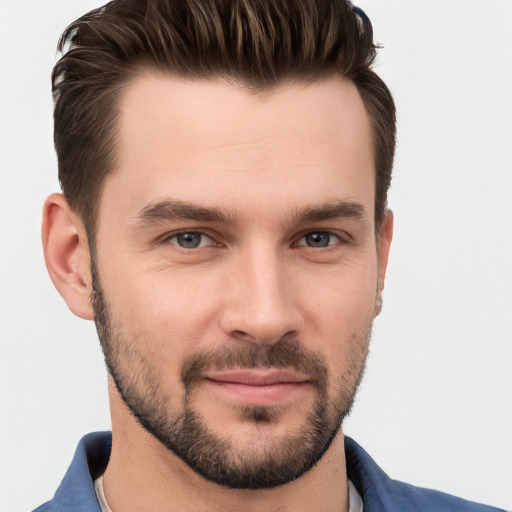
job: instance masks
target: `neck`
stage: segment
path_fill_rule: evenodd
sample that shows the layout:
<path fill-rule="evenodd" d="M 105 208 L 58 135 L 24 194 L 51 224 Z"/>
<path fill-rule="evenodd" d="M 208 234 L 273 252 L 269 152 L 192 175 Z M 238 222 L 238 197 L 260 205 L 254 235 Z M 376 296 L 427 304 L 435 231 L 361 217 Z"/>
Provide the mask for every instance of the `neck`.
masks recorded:
<path fill-rule="evenodd" d="M 296 512 L 318 510 L 325 512 L 343 512 L 348 510 L 347 482 L 343 436 L 340 430 L 326 453 L 315 467 L 295 481 L 271 489 L 259 490 L 248 490 L 230 489 L 211 482 L 196 473 L 155 438 L 141 427 L 128 410 L 111 384 L 110 387 L 113 435 L 111 456 L 104 477 L 104 488 L 107 501 L 114 512 L 124 512 L 129 510 L 148 511 L 168 511 L 193 512 L 207 510 L 211 512 L 227 512 L 243 510 L 247 512 L 262 511 Z"/>

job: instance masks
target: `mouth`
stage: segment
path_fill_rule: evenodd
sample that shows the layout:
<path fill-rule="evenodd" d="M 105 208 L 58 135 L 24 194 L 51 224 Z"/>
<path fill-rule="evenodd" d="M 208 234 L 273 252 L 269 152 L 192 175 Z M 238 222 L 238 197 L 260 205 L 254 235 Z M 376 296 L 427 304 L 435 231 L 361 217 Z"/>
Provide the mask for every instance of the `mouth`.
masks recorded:
<path fill-rule="evenodd" d="M 234 370 L 208 373 L 204 378 L 204 383 L 212 390 L 246 405 L 263 406 L 276 404 L 288 400 L 309 387 L 311 383 L 307 376 L 287 370 L 267 369 L 251 369 L 249 370 Z"/>

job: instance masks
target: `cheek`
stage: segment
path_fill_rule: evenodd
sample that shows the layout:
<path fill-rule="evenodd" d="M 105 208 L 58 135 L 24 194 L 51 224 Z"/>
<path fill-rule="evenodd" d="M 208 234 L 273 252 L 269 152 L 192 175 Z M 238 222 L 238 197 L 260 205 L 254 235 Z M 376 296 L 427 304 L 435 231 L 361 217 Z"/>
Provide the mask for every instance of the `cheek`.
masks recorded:
<path fill-rule="evenodd" d="M 155 327 L 160 324 L 179 329 L 181 321 L 185 322 L 193 315 L 208 308 L 209 296 L 205 291 L 211 290 L 213 283 L 205 279 L 204 272 L 200 280 L 194 271 L 185 272 L 173 269 L 170 265 L 146 265 L 142 264 L 124 265 L 120 264 L 115 268 L 111 268 L 108 281 L 110 296 L 115 298 L 115 303 L 130 322 L 140 321 L 150 327 Z M 193 321 L 188 326 L 193 327 Z"/>
<path fill-rule="evenodd" d="M 175 365 L 193 350 L 204 344 L 205 337 L 210 334 L 215 323 L 217 303 L 216 290 L 219 286 L 216 280 L 205 275 L 198 279 L 197 272 L 176 272 L 171 270 L 151 271 L 123 268 L 120 264 L 117 269 L 110 274 L 110 278 L 104 287 L 105 294 L 111 299 L 113 316 L 145 346 L 145 352 L 164 365 Z"/>
<path fill-rule="evenodd" d="M 128 352 L 126 363 L 133 368 L 146 373 L 151 370 L 158 376 L 159 387 L 167 393 L 172 407 L 179 407 L 184 391 L 180 378 L 181 365 L 185 357 L 202 346 L 212 330 L 212 318 L 216 318 L 213 310 L 215 303 L 210 294 L 204 294 L 193 279 L 189 279 L 163 272 L 134 272 L 119 265 L 115 272 L 111 272 L 108 279 L 102 279 L 103 292 L 108 299 L 115 331 L 120 335 L 124 346 L 134 346 L 136 350 Z"/>
<path fill-rule="evenodd" d="M 327 330 L 342 333 L 353 331 L 359 331 L 361 327 L 365 327 L 373 318 L 377 285 L 377 271 L 374 265 L 355 264 L 348 267 L 330 269 L 322 274 L 317 274 L 311 282 L 314 286 L 303 286 L 302 295 L 307 298 L 305 309 L 311 317 L 310 323 L 321 331 Z"/>
<path fill-rule="evenodd" d="M 325 356 L 333 376 L 342 375 L 349 376 L 358 372 L 358 368 L 365 360 L 368 348 L 368 340 L 374 315 L 377 280 L 376 275 L 376 269 L 370 265 L 365 267 L 356 265 L 348 269 L 333 271 L 321 279 L 317 278 L 315 287 L 308 294 L 307 316 L 304 339 L 312 349 L 320 352 Z"/>

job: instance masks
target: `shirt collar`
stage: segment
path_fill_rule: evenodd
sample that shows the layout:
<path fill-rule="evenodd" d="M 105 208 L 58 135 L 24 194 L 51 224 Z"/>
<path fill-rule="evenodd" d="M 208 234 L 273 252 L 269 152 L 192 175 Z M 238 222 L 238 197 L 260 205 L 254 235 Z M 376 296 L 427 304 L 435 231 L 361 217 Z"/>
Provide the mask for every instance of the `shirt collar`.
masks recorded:
<path fill-rule="evenodd" d="M 84 436 L 78 444 L 73 460 L 51 503 L 53 507 L 45 510 L 65 511 L 74 510 L 83 510 L 100 512 L 93 483 L 105 470 L 109 460 L 112 443 L 111 432 L 96 432 Z M 352 481 L 363 500 L 365 511 L 372 509 L 382 511 L 388 510 L 386 495 L 386 490 L 391 481 L 366 452 L 362 447 L 349 437 L 345 436 L 345 449 L 348 478 Z"/>

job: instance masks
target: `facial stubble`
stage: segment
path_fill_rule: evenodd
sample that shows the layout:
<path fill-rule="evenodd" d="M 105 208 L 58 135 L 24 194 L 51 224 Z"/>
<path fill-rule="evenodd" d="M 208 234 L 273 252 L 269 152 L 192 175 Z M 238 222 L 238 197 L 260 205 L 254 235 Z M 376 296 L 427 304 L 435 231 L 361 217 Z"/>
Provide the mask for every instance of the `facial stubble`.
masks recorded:
<path fill-rule="evenodd" d="M 91 299 L 95 314 L 95 322 L 108 370 L 123 401 L 141 426 L 196 472 L 208 480 L 233 489 L 265 489 L 285 484 L 298 478 L 315 466 L 328 449 L 350 411 L 364 371 L 371 332 L 371 322 L 364 334 L 351 336 L 348 365 L 344 373 L 335 378 L 329 394 L 329 371 L 324 356 L 306 349 L 295 339 L 282 338 L 270 346 L 247 342 L 191 353 L 183 360 L 179 377 L 184 389 L 181 409 L 170 410 L 170 393 L 162 387 L 164 369 L 157 367 L 143 351 L 143 340 L 132 332 L 128 333 L 112 316 L 111 309 L 101 287 L 94 259 L 91 264 L 93 288 Z M 290 369 L 308 375 L 316 397 L 302 425 L 279 439 L 272 438 L 266 443 L 263 435 L 252 452 L 214 431 L 194 405 L 194 392 L 208 370 L 230 370 L 236 368 L 265 368 Z M 243 406 L 238 409 L 239 421 L 263 428 L 279 423 L 281 416 L 280 406 Z"/>

